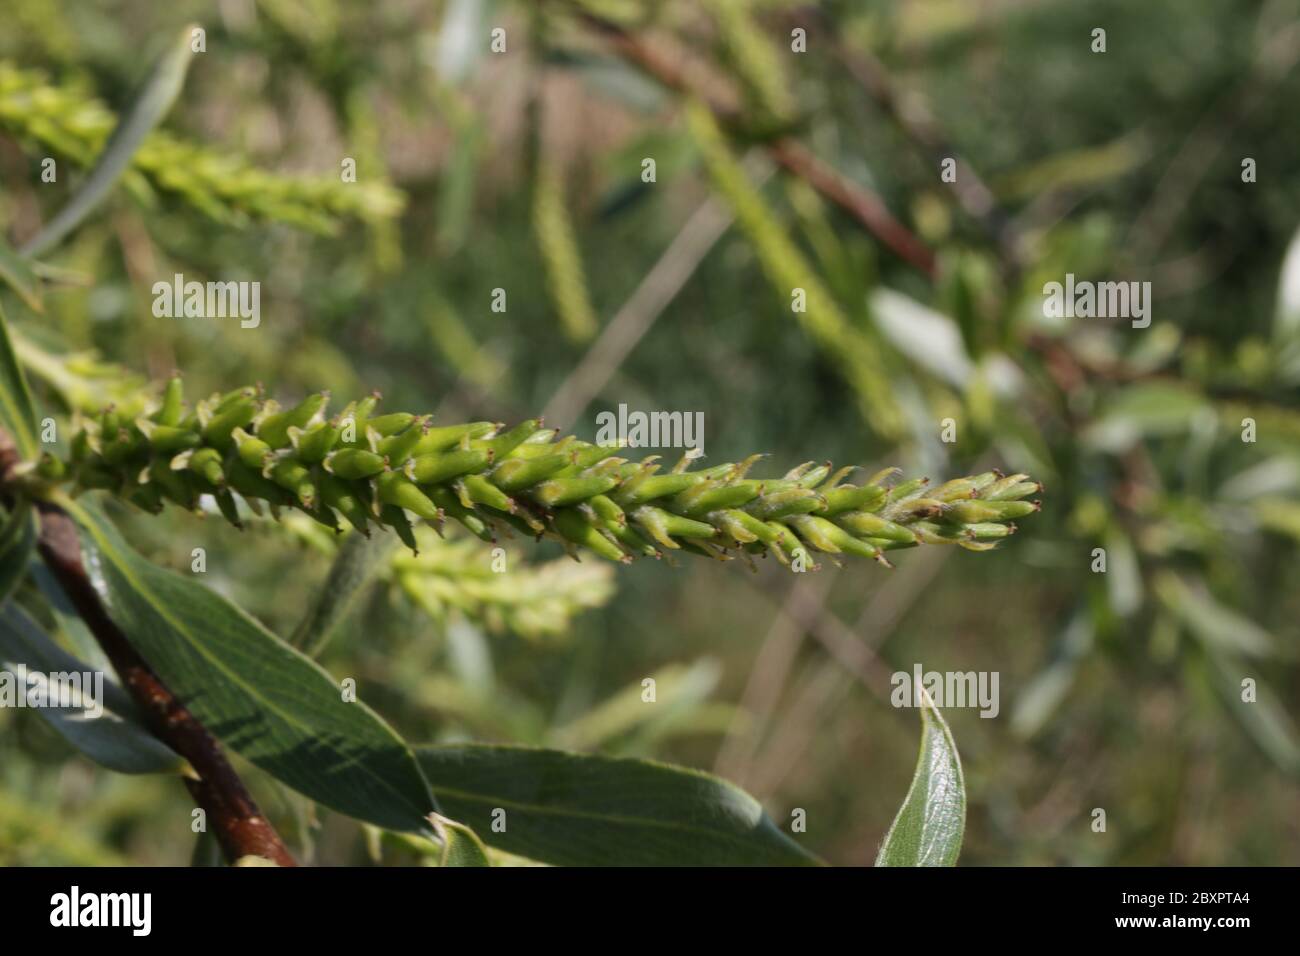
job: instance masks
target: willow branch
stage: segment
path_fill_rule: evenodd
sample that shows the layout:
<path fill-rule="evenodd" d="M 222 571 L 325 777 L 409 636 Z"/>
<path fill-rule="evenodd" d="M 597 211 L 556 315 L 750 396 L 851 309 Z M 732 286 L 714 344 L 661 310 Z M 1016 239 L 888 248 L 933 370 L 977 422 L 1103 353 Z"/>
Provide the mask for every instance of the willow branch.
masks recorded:
<path fill-rule="evenodd" d="M 287 848 L 248 791 L 216 740 L 156 675 L 109 616 L 89 578 L 82 560 L 80 539 L 73 519 L 58 505 L 40 501 L 35 505 L 39 516 L 38 551 L 109 660 L 151 732 L 187 762 L 197 776 L 185 778 L 186 787 L 203 810 L 226 859 L 232 863 L 248 855 L 266 858 L 281 866 L 297 865 Z M 0 428 L 0 496 L 12 507 L 13 501 L 4 489 L 18 457 L 10 435 Z"/>
<path fill-rule="evenodd" d="M 250 855 L 266 858 L 284 867 L 297 865 L 284 843 L 257 805 L 216 740 L 150 668 L 106 612 L 83 566 L 79 535 L 71 517 L 55 504 L 43 502 L 36 504 L 41 521 L 37 549 L 112 664 L 152 733 L 190 764 L 198 778 L 185 778 L 186 787 L 203 811 L 229 863 Z"/>
<path fill-rule="evenodd" d="M 828 200 L 839 207 L 903 260 L 931 279 L 936 275 L 935 256 L 930 248 L 894 217 L 878 194 L 852 181 L 824 162 L 795 139 L 784 135 L 763 144 L 773 159 L 789 173 L 803 180 Z M 737 119 L 735 109 L 709 94 L 706 83 L 675 61 L 620 26 L 596 15 L 583 12 L 582 21 L 602 35 L 619 56 L 673 91 L 697 98 L 710 107 L 720 122 Z"/>

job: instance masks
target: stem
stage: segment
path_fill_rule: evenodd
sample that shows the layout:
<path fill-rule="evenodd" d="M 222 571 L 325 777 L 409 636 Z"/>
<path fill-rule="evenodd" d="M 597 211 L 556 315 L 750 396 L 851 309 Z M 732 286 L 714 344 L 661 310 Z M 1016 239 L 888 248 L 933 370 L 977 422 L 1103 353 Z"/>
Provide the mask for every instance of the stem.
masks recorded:
<path fill-rule="evenodd" d="M 125 688 L 130 693 L 150 730 L 190 764 L 198 776 L 184 780 L 188 789 L 205 814 L 228 863 L 248 855 L 263 857 L 281 866 L 297 865 L 284 843 L 259 808 L 215 739 L 159 679 L 108 615 L 84 568 L 79 537 L 74 521 L 60 506 L 49 502 L 38 502 L 36 506 L 40 519 L 38 550 L 111 662 Z"/>
<path fill-rule="evenodd" d="M 879 195 L 866 187 L 851 181 L 792 138 L 784 136 L 763 144 L 774 160 L 789 173 L 805 181 L 828 200 L 838 206 L 899 257 L 932 281 L 936 275 L 934 252 L 892 215 Z M 595 14 L 584 11 L 579 14 L 580 19 L 603 37 L 621 58 L 642 70 L 668 89 L 698 98 L 708 106 L 722 123 L 735 118 L 735 111 L 709 94 L 707 83 L 620 26 Z"/>
<path fill-rule="evenodd" d="M 248 855 L 262 856 L 282 866 L 296 865 L 285 845 L 262 813 L 214 738 L 166 687 L 110 619 L 86 573 L 75 523 L 58 505 L 42 501 L 36 505 L 40 517 L 39 552 L 118 673 L 122 683 L 134 699 L 151 732 L 190 763 L 198 777 L 185 779 L 186 785 L 213 825 L 214 833 L 229 863 Z"/>
<path fill-rule="evenodd" d="M 266 858 L 281 866 L 296 866 L 296 862 L 270 822 L 266 819 L 215 739 L 160 680 L 108 615 L 82 563 L 81 545 L 75 522 L 57 503 L 37 500 L 35 507 L 39 517 L 38 551 L 110 661 L 152 733 L 188 762 L 195 776 L 184 779 L 193 798 L 203 810 L 226 859 L 231 863 L 250 855 Z M 10 434 L 0 428 L 0 497 L 10 509 L 17 505 L 10 482 L 19 457 Z"/>

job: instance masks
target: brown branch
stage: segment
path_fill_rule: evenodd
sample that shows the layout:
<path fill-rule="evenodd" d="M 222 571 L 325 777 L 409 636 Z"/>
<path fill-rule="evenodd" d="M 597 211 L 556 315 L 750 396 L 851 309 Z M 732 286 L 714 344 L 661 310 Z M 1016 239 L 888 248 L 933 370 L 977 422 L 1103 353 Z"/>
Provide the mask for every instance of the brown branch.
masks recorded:
<path fill-rule="evenodd" d="M 902 259 L 932 280 L 937 276 L 934 252 L 894 217 L 878 194 L 848 179 L 791 137 L 783 136 L 763 144 L 774 160 L 790 173 L 802 179 L 855 220 Z M 738 118 L 736 108 L 709 94 L 706 79 L 618 25 L 593 14 L 583 12 L 582 21 L 599 33 L 621 57 L 673 91 L 699 99 L 707 105 L 724 125 Z"/>
<path fill-rule="evenodd" d="M 82 564 L 81 544 L 74 520 L 60 507 L 50 502 L 36 502 L 39 519 L 38 551 L 115 669 L 124 688 L 129 692 L 150 732 L 188 762 L 197 777 L 186 777 L 185 784 L 213 827 L 215 836 L 229 863 L 249 855 L 266 858 L 283 867 L 297 864 L 270 822 L 264 816 L 215 739 L 151 669 L 108 615 Z M 10 508 L 15 502 L 6 489 L 19 458 L 11 437 L 0 428 L 0 496 Z"/>
<path fill-rule="evenodd" d="M 108 615 L 84 569 L 78 532 L 72 518 L 56 505 L 42 501 L 36 505 L 40 517 L 39 552 L 107 656 L 153 734 L 188 762 L 199 777 L 184 780 L 196 802 L 203 808 L 227 860 L 233 862 L 250 854 L 268 859 L 283 867 L 297 865 L 287 848 L 255 802 L 218 743 L 186 707 L 164 685 Z"/>

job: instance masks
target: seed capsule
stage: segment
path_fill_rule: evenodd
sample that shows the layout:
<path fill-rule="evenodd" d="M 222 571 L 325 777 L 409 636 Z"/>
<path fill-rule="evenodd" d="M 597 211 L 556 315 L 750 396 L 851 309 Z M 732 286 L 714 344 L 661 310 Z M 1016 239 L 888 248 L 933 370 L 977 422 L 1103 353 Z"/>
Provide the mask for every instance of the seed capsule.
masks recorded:
<path fill-rule="evenodd" d="M 771 520 L 797 514 L 803 514 L 819 510 L 824 506 L 825 500 L 819 493 L 809 488 L 798 487 L 772 493 L 765 493 L 747 505 L 745 510 L 757 518 L 765 520 Z"/>
<path fill-rule="evenodd" d="M 738 507 L 744 505 L 758 497 L 763 486 L 761 482 L 750 479 L 728 484 L 722 484 L 711 481 L 702 482 L 677 494 L 672 500 L 671 505 L 674 511 L 693 518 L 702 516 L 713 510 Z"/>
<path fill-rule="evenodd" d="M 222 487 L 225 483 L 225 477 L 222 466 L 222 455 L 213 448 L 199 448 L 190 453 L 188 464 L 189 469 L 213 487 Z"/>
<path fill-rule="evenodd" d="M 863 557 L 875 558 L 880 553 L 878 549 L 854 537 L 842 528 L 828 520 L 815 515 L 797 515 L 788 520 L 801 538 L 820 550 L 829 553 L 838 553 L 845 552 Z"/>
<path fill-rule="evenodd" d="M 779 536 L 767 523 L 744 511 L 737 509 L 712 512 L 708 517 L 709 522 L 730 536 L 736 541 L 743 544 L 758 541 L 770 544 L 777 540 Z"/>
<path fill-rule="evenodd" d="M 177 375 L 170 378 L 164 389 L 161 406 L 154 414 L 152 420 L 158 424 L 164 426 L 173 427 L 179 424 L 184 413 L 183 390 L 183 383 L 181 377 Z"/>
<path fill-rule="evenodd" d="M 399 506 L 387 505 L 381 509 L 381 519 L 383 524 L 393 528 L 401 540 L 414 554 L 418 555 L 417 542 L 411 524 L 404 511 Z"/>
<path fill-rule="evenodd" d="M 1029 481 L 1021 481 L 992 493 L 986 494 L 986 500 L 997 501 L 1011 501 L 1032 494 L 1041 493 L 1043 487 L 1039 482 Z"/>
<path fill-rule="evenodd" d="M 1028 477 L 1026 474 L 1019 473 L 1002 477 L 990 484 L 981 491 L 981 498 L 988 500 L 998 500 L 1005 494 L 1020 484 L 1025 482 Z"/>
<path fill-rule="evenodd" d="M 423 456 L 445 451 L 454 447 L 463 440 L 474 440 L 491 433 L 497 426 L 490 422 L 475 422 L 465 424 L 430 428 L 421 438 L 412 451 L 413 456 Z"/>
<path fill-rule="evenodd" d="M 489 439 L 481 439 L 473 443 L 473 447 L 482 448 L 490 452 L 493 457 L 503 457 L 514 449 L 541 428 L 542 423 L 541 419 L 531 419 L 523 422 L 508 431 Z"/>
<path fill-rule="evenodd" d="M 264 440 L 248 434 L 241 428 L 233 431 L 232 436 L 235 441 L 238 459 L 248 468 L 255 469 L 260 472 L 267 462 L 268 457 L 273 455 L 272 449 Z"/>
<path fill-rule="evenodd" d="M 904 542 L 911 542 L 915 540 L 915 536 L 909 528 L 871 513 L 863 512 L 852 512 L 838 516 L 834 519 L 837 524 L 859 537 L 879 538 Z"/>
<path fill-rule="evenodd" d="M 181 427 L 159 424 L 140 417 L 136 422 L 136 426 L 154 451 L 163 454 L 172 453 L 196 447 L 202 442 L 202 436 L 196 431 Z"/>
<path fill-rule="evenodd" d="M 383 504 L 396 506 L 409 511 L 426 520 L 437 521 L 440 517 L 437 506 L 410 479 L 400 472 L 386 471 L 376 479 L 377 499 Z"/>
<path fill-rule="evenodd" d="M 242 530 L 243 526 L 235 499 L 229 490 L 222 488 L 213 495 L 220 511 L 227 521 L 237 529 Z"/>
<path fill-rule="evenodd" d="M 823 492 L 825 506 L 820 513 L 828 518 L 849 511 L 873 511 L 885 501 L 886 490 L 873 484 L 859 487 L 851 486 L 837 487 Z"/>
<path fill-rule="evenodd" d="M 717 535 L 717 530 L 711 525 L 680 516 L 654 506 L 644 505 L 630 513 L 631 518 L 647 532 L 656 541 L 668 548 L 676 549 L 681 546 L 673 540 L 674 536 L 689 538 L 708 538 Z"/>
<path fill-rule="evenodd" d="M 579 476 L 588 469 L 606 460 L 614 457 L 614 449 L 595 445 L 582 445 L 570 449 L 568 453 L 569 461 L 568 466 L 556 476 L 566 478 Z"/>
<path fill-rule="evenodd" d="M 529 496 L 545 507 L 556 507 L 574 504 L 599 494 L 604 494 L 617 486 L 618 478 L 611 476 L 597 476 L 584 478 L 553 479 L 542 482 L 528 492 Z"/>
<path fill-rule="evenodd" d="M 464 507 L 450 490 L 442 486 L 435 486 L 427 490 L 428 497 L 445 514 L 456 519 L 473 534 L 483 540 L 491 542 L 495 540 L 492 530 L 484 519 L 472 510 Z"/>
<path fill-rule="evenodd" d="M 416 419 L 415 415 L 405 412 L 395 412 L 371 418 L 366 422 L 366 428 L 372 430 L 381 437 L 386 437 L 394 435 L 410 426 Z"/>
<path fill-rule="evenodd" d="M 508 458 L 497 465 L 488 477 L 492 483 L 502 490 L 508 492 L 522 491 L 552 476 L 569 466 L 569 458 L 563 454 L 552 454 L 531 458 Z"/>
<path fill-rule="evenodd" d="M 321 392 L 307 396 L 301 403 L 289 410 L 268 415 L 259 422 L 256 429 L 256 435 L 273 448 L 282 448 L 289 444 L 288 428 L 292 427 L 305 428 L 323 411 L 329 400 L 329 392 Z"/>
<path fill-rule="evenodd" d="M 428 425 L 428 418 L 416 420 L 400 433 L 381 439 L 376 446 L 377 453 L 387 457 L 393 467 L 399 466 L 411 456 L 416 446 L 424 435 Z"/>
<path fill-rule="evenodd" d="M 251 424 L 257 413 L 257 406 L 251 398 L 239 397 L 232 403 L 214 415 L 203 429 L 203 439 L 209 444 L 223 451 L 231 447 L 233 440 L 232 434 L 235 428 L 243 428 Z"/>
<path fill-rule="evenodd" d="M 328 455 L 324 460 L 324 469 L 341 478 L 351 480 L 370 477 L 383 471 L 387 464 L 384 457 L 373 452 L 359 448 L 342 448 Z"/>
<path fill-rule="evenodd" d="M 299 429 L 292 425 L 288 430 L 290 441 L 295 450 L 295 456 L 304 463 L 313 464 L 320 462 L 333 450 L 339 439 L 342 429 L 337 419 L 312 425 L 305 429 Z"/>
<path fill-rule="evenodd" d="M 584 547 L 609 560 L 625 563 L 631 559 L 622 549 L 603 534 L 589 522 L 576 509 L 562 508 L 556 511 L 553 517 L 554 528 L 562 537 L 573 543 Z"/>
<path fill-rule="evenodd" d="M 294 494 L 304 508 L 311 511 L 316 505 L 317 490 L 312 477 L 311 469 L 294 459 L 285 458 L 272 462 L 265 475 L 278 485 Z"/>
<path fill-rule="evenodd" d="M 464 449 L 448 452 L 419 456 L 408 461 L 404 469 L 409 478 L 420 484 L 437 484 L 456 477 L 473 472 L 477 472 L 487 467 L 491 460 L 491 454 L 483 449 Z"/>
<path fill-rule="evenodd" d="M 929 482 L 929 478 L 917 478 L 898 484 L 889 490 L 887 499 L 890 504 L 903 501 L 919 493 Z"/>
<path fill-rule="evenodd" d="M 514 501 L 506 494 L 481 475 L 468 475 L 455 481 L 452 486 L 462 504 L 467 508 L 473 508 L 481 504 L 502 512 L 512 513 L 516 510 Z"/>
<path fill-rule="evenodd" d="M 369 536 L 368 523 L 370 515 L 361 495 L 352 484 L 334 475 L 326 473 L 320 476 L 320 485 L 321 499 L 324 505 L 337 511 L 354 527 L 363 534 Z"/>

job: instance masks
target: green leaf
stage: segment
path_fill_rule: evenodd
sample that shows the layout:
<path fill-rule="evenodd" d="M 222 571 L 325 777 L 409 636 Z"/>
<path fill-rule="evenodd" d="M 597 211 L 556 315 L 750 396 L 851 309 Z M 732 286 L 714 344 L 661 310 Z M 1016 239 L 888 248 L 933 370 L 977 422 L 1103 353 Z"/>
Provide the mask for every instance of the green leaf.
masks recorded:
<path fill-rule="evenodd" d="M 140 145 L 168 112 L 179 94 L 192 59 L 192 35 L 195 25 L 187 25 L 155 66 L 129 111 L 118 124 L 94 167 L 63 209 L 35 236 L 22 249 L 24 256 L 35 257 L 54 247 L 96 209 L 128 166 Z"/>
<path fill-rule="evenodd" d="M 957 749 L 946 722 L 922 686 L 916 689 L 921 698 L 922 738 L 918 761 L 908 793 L 883 842 L 876 859 L 876 866 L 954 866 L 959 854 L 965 827 L 966 803 L 964 779 Z"/>
<path fill-rule="evenodd" d="M 1183 624 L 1189 632 L 1210 648 L 1231 653 L 1240 653 L 1257 657 L 1266 657 L 1277 653 L 1275 640 L 1271 634 L 1253 621 L 1216 600 L 1201 581 L 1194 586 L 1173 572 L 1166 571 L 1158 573 L 1154 582 L 1155 593 L 1171 614 Z"/>
<path fill-rule="evenodd" d="M 15 355 L 9 336 L 7 322 L 4 312 L 0 307 L 0 427 L 9 432 L 20 455 L 25 460 L 33 460 L 39 452 L 35 426 L 35 417 L 30 393 L 24 375 Z"/>
<path fill-rule="evenodd" d="M 1225 709 L 1263 753 L 1285 772 L 1294 775 L 1300 774 L 1300 735 L 1292 718 L 1257 673 L 1234 656 L 1211 648 L 1207 652 L 1208 675 L 1213 691 Z M 1242 680 L 1248 676 L 1256 681 L 1254 700 L 1243 700 Z"/>
<path fill-rule="evenodd" d="M 369 537 L 353 532 L 343 540 L 326 580 L 308 612 L 295 630 L 289 643 L 313 657 L 318 655 L 341 622 L 355 606 L 396 544 L 392 535 L 373 535 Z"/>
<path fill-rule="evenodd" d="M 464 825 L 436 814 L 431 814 L 429 819 L 442 845 L 439 865 L 443 867 L 491 867 L 486 848 L 482 842 L 472 830 Z"/>
<path fill-rule="evenodd" d="M 28 263 L 0 237 L 0 281 L 9 286 L 22 300 L 28 308 L 37 313 L 44 312 L 39 292 L 38 280 Z"/>
<path fill-rule="evenodd" d="M 65 505 L 82 526 L 87 570 L 112 619 L 129 635 L 134 647 L 204 725 L 232 749 L 290 787 L 332 809 L 391 830 L 428 832 L 427 814 L 436 808 L 412 751 L 388 724 L 361 702 L 345 702 L 338 683 L 322 667 L 278 639 L 262 625 L 223 598 L 188 579 L 150 564 L 130 549 L 102 513 L 87 505 L 69 502 Z"/>
<path fill-rule="evenodd" d="M 1194 418 L 1211 408 L 1204 397 L 1182 384 L 1158 382 L 1147 382 L 1128 386 L 1117 391 L 1094 422 L 1085 429 L 1080 439 L 1085 446 L 1101 451 L 1118 453 L 1128 449 L 1143 438 L 1168 436 L 1185 432 Z"/>
<path fill-rule="evenodd" d="M 0 607 L 4 604 L 25 575 L 35 543 L 36 533 L 32 510 L 25 500 L 19 499 L 14 504 L 9 514 L 5 516 L 3 525 L 0 529 Z"/>
<path fill-rule="evenodd" d="M 423 746 L 415 750 L 445 812 L 470 826 L 492 846 L 510 853 L 555 865 L 812 865 L 817 859 L 777 827 L 757 801 L 736 786 L 701 772 L 645 760 L 576 754 L 552 750 L 493 745 Z"/>
<path fill-rule="evenodd" d="M 186 766 L 185 761 L 154 737 L 142 723 L 131 699 L 120 687 L 104 676 L 101 701 L 86 700 L 77 702 L 77 706 L 33 708 L 34 712 L 78 750 L 99 764 L 122 773 L 180 773 Z M 35 675 L 82 674 L 95 670 L 59 647 L 23 609 L 12 602 L 0 611 L 0 667 L 12 673 L 21 665 Z"/>

